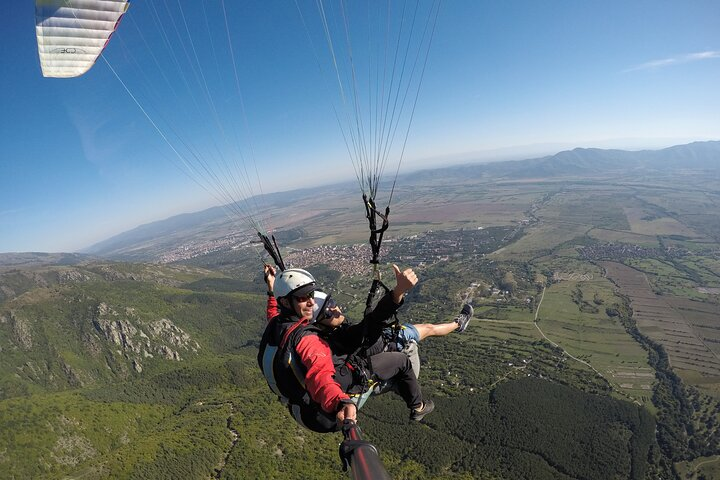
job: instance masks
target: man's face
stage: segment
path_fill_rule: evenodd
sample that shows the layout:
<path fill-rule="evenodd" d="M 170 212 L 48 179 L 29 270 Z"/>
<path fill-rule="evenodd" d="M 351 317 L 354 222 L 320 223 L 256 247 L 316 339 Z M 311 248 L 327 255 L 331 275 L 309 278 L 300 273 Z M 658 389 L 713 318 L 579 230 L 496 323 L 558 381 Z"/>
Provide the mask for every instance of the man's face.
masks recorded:
<path fill-rule="evenodd" d="M 341 310 L 339 306 L 335 305 L 330 308 L 326 308 L 326 313 L 321 320 L 317 322 L 328 327 L 335 328 L 341 325 L 345 321 L 345 317 Z"/>
<path fill-rule="evenodd" d="M 312 318 L 313 312 L 314 300 L 312 295 L 305 295 L 303 296 L 292 296 L 292 302 L 293 308 L 297 316 L 303 319 L 308 319 Z"/>

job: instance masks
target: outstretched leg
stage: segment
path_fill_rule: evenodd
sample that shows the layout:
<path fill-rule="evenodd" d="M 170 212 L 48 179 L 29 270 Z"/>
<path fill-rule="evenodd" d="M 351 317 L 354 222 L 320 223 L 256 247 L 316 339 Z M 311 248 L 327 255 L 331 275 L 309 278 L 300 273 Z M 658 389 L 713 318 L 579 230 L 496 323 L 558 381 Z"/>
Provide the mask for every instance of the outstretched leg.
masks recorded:
<path fill-rule="evenodd" d="M 444 336 L 458 329 L 458 324 L 453 320 L 452 322 L 440 324 L 414 324 L 414 326 L 418 332 L 420 341 L 428 337 L 433 336 Z"/>
<path fill-rule="evenodd" d="M 441 324 L 415 324 L 414 326 L 418 333 L 419 341 L 431 336 L 444 336 L 454 331 L 462 332 L 466 329 L 469 322 L 473 315 L 473 308 L 468 304 L 464 304 L 460 313 L 453 321 Z"/>

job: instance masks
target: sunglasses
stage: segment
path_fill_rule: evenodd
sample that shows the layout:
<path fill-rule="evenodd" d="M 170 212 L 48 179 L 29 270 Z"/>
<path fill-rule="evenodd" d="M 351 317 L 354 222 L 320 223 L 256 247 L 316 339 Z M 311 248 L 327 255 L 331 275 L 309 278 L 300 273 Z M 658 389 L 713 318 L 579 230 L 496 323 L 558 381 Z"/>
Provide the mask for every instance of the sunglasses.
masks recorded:
<path fill-rule="evenodd" d="M 301 296 L 294 296 L 295 300 L 299 303 L 304 303 L 315 297 L 315 292 L 313 291 Z"/>
<path fill-rule="evenodd" d="M 324 319 L 333 315 L 332 310 L 336 308 L 337 304 L 332 297 L 328 297 L 323 305 L 322 310 L 317 316 L 317 320 L 315 321 L 320 321 Z"/>

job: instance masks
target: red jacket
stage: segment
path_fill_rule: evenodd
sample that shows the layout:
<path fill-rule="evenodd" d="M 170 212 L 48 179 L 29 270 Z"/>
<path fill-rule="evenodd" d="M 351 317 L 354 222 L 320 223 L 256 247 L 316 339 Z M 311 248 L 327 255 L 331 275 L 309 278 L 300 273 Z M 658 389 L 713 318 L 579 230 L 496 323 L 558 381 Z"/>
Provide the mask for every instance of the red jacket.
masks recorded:
<path fill-rule="evenodd" d="M 307 370 L 305 380 L 307 390 L 313 400 L 322 406 L 324 411 L 331 413 L 338 410 L 340 401 L 349 398 L 334 378 L 335 372 L 331 350 L 327 342 L 316 335 L 306 335 L 298 343 L 295 349 L 302 363 Z M 280 314 L 279 308 L 275 297 L 268 297 L 266 312 L 268 322 Z M 299 321 L 307 325 L 307 318 Z"/>

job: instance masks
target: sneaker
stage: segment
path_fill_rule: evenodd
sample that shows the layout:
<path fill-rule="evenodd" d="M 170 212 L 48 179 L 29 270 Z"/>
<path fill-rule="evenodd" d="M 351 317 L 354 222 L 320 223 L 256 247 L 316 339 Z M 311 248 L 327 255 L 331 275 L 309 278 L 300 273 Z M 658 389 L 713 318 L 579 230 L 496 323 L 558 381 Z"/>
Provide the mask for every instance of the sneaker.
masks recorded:
<path fill-rule="evenodd" d="M 410 419 L 415 421 L 419 421 L 423 419 L 427 414 L 431 413 L 434 409 L 434 402 L 428 399 L 423 402 L 422 408 L 419 410 L 412 409 L 410 415 Z"/>
<path fill-rule="evenodd" d="M 464 304 L 459 315 L 455 318 L 455 322 L 458 324 L 457 331 L 461 333 L 465 331 L 474 312 L 472 306 L 468 304 Z"/>

